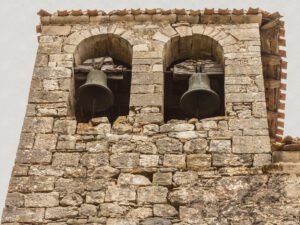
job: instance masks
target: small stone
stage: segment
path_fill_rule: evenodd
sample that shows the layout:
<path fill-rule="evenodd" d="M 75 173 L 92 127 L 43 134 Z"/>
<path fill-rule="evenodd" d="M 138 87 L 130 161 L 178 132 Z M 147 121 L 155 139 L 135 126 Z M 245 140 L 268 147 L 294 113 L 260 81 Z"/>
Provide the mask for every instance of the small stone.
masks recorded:
<path fill-rule="evenodd" d="M 186 167 L 185 156 L 186 155 L 179 155 L 169 154 L 165 154 L 164 157 L 163 165 L 167 167 L 184 168 Z"/>
<path fill-rule="evenodd" d="M 143 128 L 143 132 L 145 135 L 149 135 L 150 136 L 155 134 L 159 132 L 159 126 L 156 124 L 147 124 L 149 125 L 145 125 Z"/>
<path fill-rule="evenodd" d="M 82 156 L 81 161 L 80 161 L 82 165 L 87 167 L 88 168 L 92 168 L 104 166 L 108 166 L 109 164 L 109 154 L 107 153 L 103 153 L 93 154 L 87 153 Z"/>
<path fill-rule="evenodd" d="M 204 167 L 210 167 L 211 165 L 211 155 L 207 154 L 189 154 L 191 155 L 187 155 L 187 167 L 191 169 L 200 169 Z"/>
<path fill-rule="evenodd" d="M 136 151 L 143 154 L 157 154 L 157 147 L 151 142 L 138 142 L 136 147 Z"/>
<path fill-rule="evenodd" d="M 110 156 L 110 160 L 111 166 L 118 168 L 133 168 L 138 167 L 139 163 L 139 154 L 137 153 L 122 153 L 120 154 L 114 154 Z"/>
<path fill-rule="evenodd" d="M 82 198 L 79 194 L 73 193 L 66 195 L 60 202 L 61 205 L 64 206 L 78 206 L 82 204 L 83 203 L 83 199 Z"/>
<path fill-rule="evenodd" d="M 165 203 L 167 202 L 167 198 L 168 190 L 166 187 L 156 186 L 149 186 L 147 187 L 140 187 L 137 192 L 137 198 L 138 204 L 150 204 L 161 203 Z"/>
<path fill-rule="evenodd" d="M 162 173 L 158 172 L 153 174 L 153 184 L 164 186 L 168 186 L 172 185 L 172 173 Z"/>
<path fill-rule="evenodd" d="M 158 153 L 163 154 L 169 153 L 174 154 L 183 152 L 182 151 L 182 143 L 179 141 L 175 139 L 167 137 L 163 138 L 156 141 L 156 145 L 158 149 Z"/>
<path fill-rule="evenodd" d="M 271 164 L 272 160 L 271 154 L 255 154 L 253 160 L 253 166 L 263 166 Z"/>
<path fill-rule="evenodd" d="M 79 209 L 79 215 L 84 216 L 96 216 L 97 214 L 97 207 L 95 205 L 87 204 L 82 204 L 80 208 Z"/>
<path fill-rule="evenodd" d="M 230 153 L 231 151 L 231 141 L 229 140 L 211 140 L 210 143 L 209 151 L 211 152 L 222 153 Z"/>
<path fill-rule="evenodd" d="M 76 217 L 78 214 L 78 209 L 75 207 L 55 207 L 51 208 L 47 208 L 46 211 L 45 215 L 45 219 L 60 219 Z"/>
<path fill-rule="evenodd" d="M 76 128 L 77 123 L 76 120 L 56 120 L 54 126 L 53 131 L 57 133 L 66 134 L 75 134 Z"/>
<path fill-rule="evenodd" d="M 96 191 L 92 192 L 87 192 L 86 197 L 86 203 L 95 204 L 99 204 L 104 202 L 105 194 L 105 192 L 101 191 Z"/>
<path fill-rule="evenodd" d="M 51 192 L 53 193 L 34 193 L 26 195 L 25 200 L 25 207 L 31 207 L 35 208 L 44 207 L 54 207 L 59 205 L 59 194 L 55 192 Z"/>
<path fill-rule="evenodd" d="M 52 165 L 57 166 L 78 166 L 80 157 L 80 154 L 78 153 L 55 153 L 53 157 L 53 160 Z"/>
<path fill-rule="evenodd" d="M 136 191 L 130 188 L 124 188 L 115 186 L 111 186 L 107 188 L 105 199 L 105 202 L 120 202 L 135 201 L 136 199 Z"/>
<path fill-rule="evenodd" d="M 196 183 L 198 179 L 198 175 L 197 172 L 193 171 L 189 171 L 183 172 L 178 171 L 174 174 L 173 178 L 174 182 L 178 185 L 183 185 Z"/>
<path fill-rule="evenodd" d="M 171 205 L 165 204 L 155 204 L 153 207 L 153 212 L 154 216 L 163 217 L 169 218 L 170 217 L 174 217 L 178 215 L 178 211 Z"/>
<path fill-rule="evenodd" d="M 200 138 L 196 139 L 195 139 L 188 141 L 185 143 L 183 148 L 186 153 L 205 153 L 205 152 L 207 148 L 207 140 Z"/>
<path fill-rule="evenodd" d="M 154 167 L 158 166 L 159 160 L 159 156 L 157 155 L 140 155 L 140 160 L 139 165 L 142 167 Z"/>
<path fill-rule="evenodd" d="M 111 217 L 124 216 L 128 210 L 128 207 L 126 206 L 122 206 L 116 203 L 104 203 L 100 205 L 99 217 L 100 216 Z M 111 224 L 114 225 L 116 224 Z"/>
<path fill-rule="evenodd" d="M 195 131 L 185 131 L 183 132 L 170 132 L 168 135 L 168 136 L 176 138 L 182 140 L 187 140 L 194 139 L 199 137 L 198 133 Z"/>
<path fill-rule="evenodd" d="M 136 146 L 136 144 L 129 141 L 120 141 L 116 143 L 117 144 L 112 145 L 112 150 L 111 148 L 112 153 L 120 153 L 131 152 L 135 150 Z"/>
<path fill-rule="evenodd" d="M 202 123 L 202 127 L 204 130 L 208 130 L 217 129 L 218 127 L 216 121 L 209 121 L 203 120 L 201 121 Z"/>
<path fill-rule="evenodd" d="M 152 209 L 151 208 L 141 207 L 137 207 L 139 208 L 132 209 L 127 213 L 126 217 L 130 218 L 139 219 L 144 219 L 150 217 L 154 216 L 153 215 Z"/>
<path fill-rule="evenodd" d="M 118 178 L 118 185 L 139 185 L 143 186 L 145 185 L 149 185 L 151 184 L 150 180 L 146 177 L 141 175 L 121 173 Z"/>
<path fill-rule="evenodd" d="M 34 149 L 40 149 L 51 150 L 55 149 L 56 144 L 57 140 L 57 135 L 49 134 L 38 134 L 35 139 Z"/>
<path fill-rule="evenodd" d="M 95 169 L 89 170 L 88 171 L 88 176 L 92 177 L 93 178 L 110 178 L 115 177 L 121 172 L 117 169 L 109 166 L 102 166 L 100 167 L 96 167 Z"/>
<path fill-rule="evenodd" d="M 142 221 L 141 224 L 142 225 L 172 225 L 171 221 L 168 219 L 156 217 L 152 217 L 154 218 L 148 218 Z"/>

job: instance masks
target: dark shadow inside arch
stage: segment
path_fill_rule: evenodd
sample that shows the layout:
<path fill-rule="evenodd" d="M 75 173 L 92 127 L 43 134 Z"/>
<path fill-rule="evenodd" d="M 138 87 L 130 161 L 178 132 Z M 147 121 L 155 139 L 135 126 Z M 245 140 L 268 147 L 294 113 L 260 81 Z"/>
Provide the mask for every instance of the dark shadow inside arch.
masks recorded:
<path fill-rule="evenodd" d="M 219 109 L 213 114 L 208 117 L 222 116 L 225 114 L 224 97 L 224 65 L 223 50 L 219 43 L 210 37 L 202 35 L 192 35 L 194 36 L 182 37 L 177 36 L 173 38 L 165 45 L 164 54 L 164 71 L 170 71 L 176 65 L 183 62 L 192 61 L 203 62 L 208 61 L 212 62 L 210 64 L 214 67 L 222 68 L 223 74 L 210 75 L 210 83 L 212 90 L 216 92 L 220 96 L 221 102 Z M 195 117 L 184 112 L 180 107 L 180 97 L 189 89 L 188 80 L 189 76 L 185 76 L 181 79 L 176 78 L 172 73 L 165 73 L 164 78 L 164 118 L 166 122 L 172 119 L 189 119 Z M 204 72 L 213 72 L 214 68 L 209 68 Z"/>
<path fill-rule="evenodd" d="M 74 111 L 77 121 L 82 122 L 88 122 L 91 118 L 100 117 L 107 117 L 112 124 L 119 116 L 126 116 L 129 112 L 130 89 L 131 79 L 131 72 L 122 72 L 117 74 L 117 76 L 111 76 L 116 74 L 114 72 L 104 72 L 108 75 L 107 84 L 108 88 L 112 91 L 114 98 L 114 103 L 110 108 L 104 111 L 100 111 L 93 113 L 84 112 L 79 101 L 79 89 L 86 81 L 87 73 L 84 74 L 79 72 L 74 74 L 74 82 L 73 105 Z M 116 35 L 110 34 L 112 35 L 99 35 L 88 38 L 82 41 L 78 46 L 75 52 L 75 67 L 82 65 L 87 59 L 93 59 L 103 57 L 111 57 L 114 64 L 131 70 L 132 58 L 132 47 L 130 43 L 124 39 Z M 123 77 L 123 80 L 118 78 Z M 97 89 L 97 92 L 101 93 Z"/>

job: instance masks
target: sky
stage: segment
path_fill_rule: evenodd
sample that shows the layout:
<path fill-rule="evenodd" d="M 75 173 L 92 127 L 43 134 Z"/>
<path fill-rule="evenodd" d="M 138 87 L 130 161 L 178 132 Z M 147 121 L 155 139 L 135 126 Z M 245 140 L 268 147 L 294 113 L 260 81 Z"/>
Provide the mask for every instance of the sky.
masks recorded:
<path fill-rule="evenodd" d="M 297 74 L 298 70 L 300 47 L 299 43 L 300 37 L 300 20 L 299 16 L 300 8 L 300 0 L 151 0 L 51 0 L 1 0 L 0 13 L 0 74 L 1 78 L 0 87 L 0 197 L 0 215 L 4 206 L 4 202 L 11 173 L 14 162 L 28 97 L 30 84 L 35 58 L 37 47 L 37 35 L 34 28 L 39 24 L 39 18 L 36 14 L 40 9 L 44 9 L 50 12 L 66 9 L 100 9 L 108 12 L 114 9 L 133 8 L 162 8 L 166 9 L 181 8 L 191 9 L 218 8 L 254 8 L 258 7 L 271 12 L 279 11 L 284 17 L 286 32 L 288 62 L 287 97 L 286 104 L 285 135 L 300 136 L 300 116 L 298 116 L 300 111 L 300 75 Z"/>

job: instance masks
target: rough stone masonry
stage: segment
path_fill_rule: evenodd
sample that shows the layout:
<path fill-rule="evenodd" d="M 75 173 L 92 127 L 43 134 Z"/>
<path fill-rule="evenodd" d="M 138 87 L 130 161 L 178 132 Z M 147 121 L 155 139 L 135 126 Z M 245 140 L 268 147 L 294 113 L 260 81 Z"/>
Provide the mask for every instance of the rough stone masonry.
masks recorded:
<path fill-rule="evenodd" d="M 219 14 L 209 10 L 167 10 L 148 9 L 142 10 L 120 10 L 107 14 L 98 10 L 78 11 L 60 11 L 52 15 L 44 11 L 40 12 L 41 20 L 39 44 L 26 114 L 2 218 L 2 225 L 66 225 L 70 224 L 145 225 L 259 224 L 296 225 L 300 224 L 300 181 L 299 172 L 282 171 L 272 167 L 272 156 L 267 117 L 261 48 L 261 33 L 260 29 L 263 13 L 254 9 L 244 10 L 219 10 Z M 225 115 L 201 120 L 195 119 L 163 121 L 164 103 L 164 72 L 173 62 L 197 57 L 202 50 L 209 50 L 211 55 L 224 67 Z M 111 125 L 106 117 L 92 119 L 87 123 L 77 123 L 74 113 L 74 67 L 87 59 L 106 55 L 123 61 L 132 66 L 132 73 L 129 115 L 120 117 Z"/>

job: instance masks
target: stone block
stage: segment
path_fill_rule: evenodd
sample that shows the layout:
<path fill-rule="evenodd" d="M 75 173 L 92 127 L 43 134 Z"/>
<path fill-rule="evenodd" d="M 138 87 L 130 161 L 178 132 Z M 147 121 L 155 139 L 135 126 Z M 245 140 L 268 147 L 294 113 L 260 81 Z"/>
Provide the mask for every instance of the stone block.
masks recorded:
<path fill-rule="evenodd" d="M 33 74 L 33 78 L 41 79 L 54 79 L 67 78 L 71 78 L 72 74 L 72 73 L 71 69 L 69 69 L 62 67 L 36 67 L 34 70 Z"/>
<path fill-rule="evenodd" d="M 58 219 L 73 218 L 77 216 L 78 214 L 78 209 L 75 207 L 55 207 L 51 208 L 47 208 L 45 214 L 45 219 Z"/>
<path fill-rule="evenodd" d="M 182 132 L 170 132 L 168 135 L 168 136 L 176 138 L 182 140 L 189 140 L 194 139 L 199 137 L 199 134 L 195 131 L 184 131 Z"/>
<path fill-rule="evenodd" d="M 258 153 L 256 154 L 263 153 L 268 153 L 271 151 L 270 148 L 270 140 L 268 136 L 233 136 L 232 144 L 233 152 L 234 153 Z"/>
<path fill-rule="evenodd" d="M 201 120 L 202 128 L 205 130 L 209 130 L 216 129 L 218 128 L 217 123 L 216 121 L 203 120 L 202 122 Z"/>
<path fill-rule="evenodd" d="M 43 43 L 45 42 L 40 42 L 38 48 L 37 52 L 40 54 L 57 54 L 62 52 L 62 42 L 60 41 L 53 41 L 55 42 L 51 42 L 47 43 L 49 42 Z"/>
<path fill-rule="evenodd" d="M 43 223 L 44 221 L 44 219 L 45 209 L 41 208 L 5 208 L 3 212 L 2 218 L 2 222 L 5 223 L 5 222 L 10 223 Z"/>
<path fill-rule="evenodd" d="M 205 153 L 207 149 L 208 143 L 207 145 L 207 140 L 202 138 L 197 138 L 199 139 L 193 139 L 189 141 L 185 142 L 184 147 L 183 145 L 184 152 L 189 154 L 192 153 Z"/>
<path fill-rule="evenodd" d="M 163 95 L 159 93 L 155 93 L 151 94 L 131 94 L 130 97 L 130 106 L 162 106 L 163 104 Z"/>
<path fill-rule="evenodd" d="M 185 155 L 166 154 L 164 156 L 163 165 L 167 167 L 184 168 L 186 167 Z"/>
<path fill-rule="evenodd" d="M 25 117 L 22 129 L 23 132 L 43 133 L 48 133 L 52 132 L 53 124 L 54 119 L 51 117 Z"/>
<path fill-rule="evenodd" d="M 153 211 L 152 208 L 144 207 L 140 207 L 136 208 L 130 209 L 126 216 L 127 218 L 140 219 L 144 219 L 150 217 L 154 216 L 153 215 Z"/>
<path fill-rule="evenodd" d="M 55 153 L 53 157 L 53 160 L 52 165 L 55 166 L 74 166 L 74 167 L 78 166 L 80 157 L 80 154 L 78 153 Z"/>
<path fill-rule="evenodd" d="M 281 162 L 299 163 L 300 163 L 300 151 L 274 151 L 272 156 L 273 160 L 274 163 Z"/>
<path fill-rule="evenodd" d="M 204 167 L 210 167 L 211 165 L 211 155 L 207 154 L 189 154 L 191 155 L 187 155 L 187 167 L 191 169 L 200 169 Z"/>
<path fill-rule="evenodd" d="M 9 192 L 18 192 L 22 193 L 35 192 L 41 192 L 52 191 L 54 188 L 55 177 L 35 176 L 31 176 L 29 177 L 12 177 L 10 181 L 9 189 Z"/>
<path fill-rule="evenodd" d="M 209 151 L 211 152 L 222 153 L 230 153 L 231 151 L 231 141 L 229 140 L 211 140 L 210 143 Z"/>
<path fill-rule="evenodd" d="M 69 92 L 63 91 L 32 91 L 30 92 L 29 101 L 31 103 L 55 103 L 68 102 Z"/>
<path fill-rule="evenodd" d="M 102 203 L 104 204 L 100 204 L 100 207 L 99 216 L 112 217 L 124 216 L 128 211 L 129 210 L 128 206 L 124 206 L 116 203 Z M 111 223 L 114 225 L 116 224 Z"/>
<path fill-rule="evenodd" d="M 178 211 L 171 205 L 167 204 L 155 204 L 153 207 L 153 212 L 154 216 L 162 217 L 167 218 L 174 217 L 178 215 Z"/>
<path fill-rule="evenodd" d="M 162 113 L 140 113 L 142 114 L 137 114 L 135 117 L 135 121 L 136 123 L 141 125 L 150 124 L 159 124 L 163 123 L 163 117 Z"/>
<path fill-rule="evenodd" d="M 174 174 L 173 179 L 176 185 L 184 185 L 193 184 L 197 182 L 198 180 L 198 176 L 197 172 L 193 171 L 189 171 L 181 172 L 178 171 Z"/>
<path fill-rule="evenodd" d="M 19 148 L 24 149 L 29 149 L 33 147 L 34 141 L 34 136 L 36 136 L 32 133 L 22 133 L 21 136 L 19 144 Z"/>
<path fill-rule="evenodd" d="M 82 216 L 96 216 L 97 214 L 97 207 L 95 205 L 89 204 L 82 204 L 80 208 L 79 209 L 79 215 Z"/>
<path fill-rule="evenodd" d="M 266 118 L 259 119 L 251 118 L 249 119 L 230 119 L 228 125 L 229 123 L 229 128 L 230 130 L 243 129 L 258 129 L 256 130 L 264 129 L 268 129 L 268 123 Z"/>
<path fill-rule="evenodd" d="M 172 184 L 172 173 L 164 173 L 158 172 L 153 174 L 153 184 L 157 185 L 166 186 L 171 186 Z"/>
<path fill-rule="evenodd" d="M 117 169 L 109 166 L 101 166 L 99 167 L 93 168 L 88 170 L 87 175 L 88 176 L 94 178 L 111 178 L 116 176 L 121 172 Z"/>
<path fill-rule="evenodd" d="M 151 136 L 158 133 L 159 131 L 159 125 L 155 124 L 147 124 L 149 125 L 145 125 L 143 128 L 143 134 L 146 135 Z"/>
<path fill-rule="evenodd" d="M 255 154 L 253 158 L 253 166 L 263 166 L 271 164 L 272 160 L 271 154 Z"/>
<path fill-rule="evenodd" d="M 71 179 L 59 178 L 55 183 L 55 190 L 59 192 L 74 193 L 74 192 L 79 193 L 81 193 L 85 191 L 86 189 L 86 183 L 83 182 L 82 179 Z"/>
<path fill-rule="evenodd" d="M 56 192 L 52 192 L 50 193 L 37 193 L 27 194 L 25 198 L 25 207 L 39 208 L 48 207 L 54 207 L 59 205 L 59 194 Z"/>
<path fill-rule="evenodd" d="M 122 186 L 123 185 L 135 185 L 139 186 L 139 185 L 143 186 L 152 184 L 151 183 L 150 180 L 146 177 L 142 175 L 126 173 L 121 173 L 118 178 L 118 182 L 117 180 L 118 185 Z"/>
<path fill-rule="evenodd" d="M 179 140 L 172 138 L 167 137 L 160 139 L 156 140 L 156 144 L 158 151 L 159 154 L 169 154 L 167 153 L 174 154 L 178 154 L 182 152 L 182 144 Z"/>
<path fill-rule="evenodd" d="M 105 192 L 101 191 L 96 191 L 92 192 L 87 192 L 86 197 L 86 203 L 95 204 L 99 204 L 104 202 L 105 196 Z"/>
<path fill-rule="evenodd" d="M 157 224 L 162 225 L 172 225 L 171 221 L 168 219 L 158 217 L 154 217 L 152 218 L 148 218 L 144 220 L 139 224 L 144 225 L 159 225 Z"/>
<path fill-rule="evenodd" d="M 160 127 L 160 132 L 164 133 L 167 132 L 175 132 L 190 131 L 194 130 L 195 126 L 196 125 L 185 123 L 175 124 L 167 123 L 169 124 L 165 124 L 161 126 Z"/>
<path fill-rule="evenodd" d="M 132 82 L 131 80 L 132 85 L 150 85 L 157 84 L 162 85 L 163 83 L 163 73 L 159 72 L 156 72 L 152 73 L 133 73 L 132 76 Z"/>
<path fill-rule="evenodd" d="M 105 197 L 105 202 L 134 202 L 136 199 L 136 192 L 134 189 L 125 187 L 109 186 L 107 189 Z"/>
<path fill-rule="evenodd" d="M 156 145 L 151 142 L 138 142 L 136 146 L 136 151 L 143 154 L 155 154 L 157 153 L 157 149 Z"/>
<path fill-rule="evenodd" d="M 215 153 L 217 154 L 213 154 L 212 159 L 212 165 L 215 166 L 251 166 L 252 164 L 252 156 L 249 154 L 219 154 Z"/>
<path fill-rule="evenodd" d="M 107 153 L 103 153 L 93 154 L 87 153 L 82 156 L 81 161 L 80 161 L 82 165 L 87 167 L 88 168 L 92 168 L 104 166 L 108 166 L 109 164 L 109 154 Z"/>
<path fill-rule="evenodd" d="M 104 152 L 108 152 L 109 146 L 109 145 L 108 141 L 102 140 L 98 140 L 100 141 L 95 141 L 87 142 L 86 145 L 86 149 L 88 152 L 95 153 Z M 115 153 L 118 151 L 122 151 L 120 152 L 126 151 L 122 148 L 128 149 L 126 148 L 131 149 L 131 144 L 126 142 L 126 144 L 122 142 L 123 143 L 118 143 L 112 146 L 112 152 Z"/>
<path fill-rule="evenodd" d="M 159 156 L 157 155 L 140 155 L 140 159 L 139 164 L 141 167 L 157 167 L 159 162 Z"/>
<path fill-rule="evenodd" d="M 57 35 L 61 35 L 65 36 L 70 34 L 71 30 L 71 26 L 67 26 L 66 25 L 62 26 L 42 26 L 42 35 L 52 35 L 56 36 Z"/>
<path fill-rule="evenodd" d="M 137 192 L 137 200 L 138 204 L 148 204 L 165 203 L 167 202 L 167 198 L 168 190 L 166 187 L 156 186 L 150 186 L 146 187 L 140 187 Z"/>
<path fill-rule="evenodd" d="M 60 205 L 65 206 L 78 206 L 82 204 L 83 202 L 83 198 L 78 194 L 74 193 L 70 193 L 63 197 L 61 201 L 60 200 Z"/>
<path fill-rule="evenodd" d="M 93 126 L 87 123 L 78 123 L 77 126 L 77 134 L 88 135 L 104 135 L 110 132 L 111 130 L 111 125 L 109 123 L 105 124 L 107 123 L 100 124 L 96 126 Z"/>
<path fill-rule="evenodd" d="M 138 220 L 126 218 L 109 218 L 107 221 L 106 225 L 136 225 L 140 224 L 138 222 Z"/>
<path fill-rule="evenodd" d="M 5 206 L 8 208 L 19 208 L 24 207 L 25 201 L 25 195 L 17 192 L 13 193 L 8 193 L 6 197 Z"/>
<path fill-rule="evenodd" d="M 35 137 L 34 149 L 52 150 L 54 150 L 56 146 L 57 139 L 57 135 L 53 134 L 37 134 L 36 139 Z"/>
<path fill-rule="evenodd" d="M 76 128 L 77 123 L 76 120 L 56 120 L 54 124 L 53 132 L 63 134 L 75 134 Z"/>
<path fill-rule="evenodd" d="M 110 165 L 117 168 L 134 168 L 139 166 L 139 154 L 137 153 L 122 153 L 120 154 L 114 154 L 110 156 Z"/>

